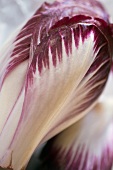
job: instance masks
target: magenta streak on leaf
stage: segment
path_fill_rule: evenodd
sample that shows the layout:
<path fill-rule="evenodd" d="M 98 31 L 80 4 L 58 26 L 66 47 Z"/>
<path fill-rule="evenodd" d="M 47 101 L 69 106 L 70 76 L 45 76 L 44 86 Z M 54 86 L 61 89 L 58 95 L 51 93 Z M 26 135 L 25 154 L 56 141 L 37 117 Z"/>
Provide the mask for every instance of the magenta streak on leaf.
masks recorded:
<path fill-rule="evenodd" d="M 110 96 L 106 96 L 106 92 L 102 95 L 107 97 L 102 99 L 102 98 L 98 100 L 98 102 L 92 110 L 83 118 L 68 128 L 66 129 L 55 137 L 48 141 L 39 158 L 42 162 L 44 166 L 48 166 L 50 164 L 54 164 L 51 166 L 56 167 L 57 165 L 57 170 L 75 170 L 73 169 L 80 170 L 110 170 L 112 169 L 113 161 L 113 146 L 112 148 L 113 140 L 113 99 L 111 94 Z M 113 77 L 112 72 L 109 80 L 111 79 L 112 81 L 108 83 L 106 90 L 109 86 L 109 83 L 112 85 Z M 110 91 L 113 92 L 109 89 L 108 89 L 110 93 Z"/>
<path fill-rule="evenodd" d="M 56 125 L 51 127 L 54 129 L 70 118 L 72 118 L 84 110 L 96 100 L 101 93 L 106 83 L 110 68 L 111 64 L 111 52 L 112 54 L 111 41 L 112 41 L 109 35 L 111 32 L 109 23 L 108 16 L 101 5 L 94 1 L 88 1 L 84 2 L 80 0 L 74 1 L 75 0 L 70 0 L 70 2 L 64 1 L 60 2 L 56 2 L 52 4 L 45 3 L 42 6 L 26 24 L 21 30 L 13 43 L 14 47 L 11 54 L 6 67 L 4 70 L 3 82 L 8 74 L 16 68 L 21 63 L 28 60 L 28 66 L 26 70 L 25 79 L 24 83 L 21 90 L 25 89 L 25 96 L 20 117 L 11 142 L 10 143 L 8 149 L 13 148 L 13 144 L 15 140 L 19 141 L 18 136 L 22 129 L 25 121 L 29 120 L 30 106 L 33 100 L 34 102 L 36 97 L 40 91 L 40 89 L 37 89 L 34 82 L 38 79 L 43 78 L 43 73 L 49 71 L 51 68 L 50 60 L 52 62 L 52 66 L 56 69 L 63 61 L 63 41 L 67 56 L 66 57 L 70 59 L 70 54 L 72 54 L 72 38 L 74 38 L 75 48 L 79 48 L 79 43 L 82 38 L 82 46 L 87 39 L 93 34 L 95 36 L 94 49 L 94 55 L 96 55 L 95 59 L 91 58 L 93 62 L 92 65 L 88 66 L 87 71 L 84 77 L 79 84 L 77 88 L 77 94 L 73 97 L 73 101 L 78 98 L 82 89 L 86 91 L 88 86 L 89 88 L 86 95 L 82 99 L 82 103 L 78 100 L 78 105 L 75 110 L 74 106 L 70 112 L 70 116 L 68 112 L 62 120 L 55 124 Z M 45 96 L 49 85 L 49 80 L 47 86 L 41 97 L 41 98 Z M 6 122 L 10 116 L 9 116 L 13 111 L 14 107 L 16 107 L 16 102 L 8 115 Z M 18 95 L 16 100 L 17 104 L 19 96 Z M 50 51 L 51 53 L 52 59 L 50 59 Z M 81 60 L 85 56 L 80 56 Z M 82 84 L 86 81 L 85 85 Z M 47 134 L 52 130 L 50 129 Z M 35 91 L 37 94 L 35 97 Z M 101 10 L 98 12 L 99 8 Z M 53 72 L 53 77 L 55 77 Z M 18 93 L 21 94 L 21 91 Z M 39 81 L 39 83 L 43 81 Z M 91 73 L 92 75 L 90 78 Z M 38 109 L 37 112 L 38 115 Z"/>
<path fill-rule="evenodd" d="M 96 57 L 93 63 L 89 69 L 79 85 L 83 83 L 88 76 L 94 72 L 96 73 L 91 76 L 91 77 L 85 84 L 85 86 L 84 91 L 78 90 L 82 93 L 78 94 L 76 93 L 73 99 L 74 101 L 76 97 L 79 98 L 79 95 L 89 90 L 86 95 L 84 95 L 81 103 L 81 99 L 79 102 L 81 104 L 75 107 L 77 108 L 71 109 L 70 114 L 66 115 L 65 116 L 63 120 L 59 121 L 59 123 L 54 125 L 54 129 L 53 127 L 50 131 L 45 137 L 49 135 L 49 133 L 52 133 L 58 126 L 62 125 L 62 123 L 67 121 L 68 122 L 71 118 L 72 120 L 74 116 L 82 112 L 87 109 L 89 105 L 95 101 L 102 92 L 103 89 L 107 80 L 106 77 L 108 76 L 110 68 L 111 63 L 109 54 L 109 50 L 106 38 L 99 32 L 98 28 L 97 28 L 93 25 L 89 26 L 80 24 L 81 25 L 77 24 L 75 28 L 72 26 L 73 31 L 75 34 L 77 29 L 77 34 L 73 37 L 75 37 L 75 46 L 78 46 L 78 41 L 81 34 L 82 40 L 83 42 L 89 36 L 91 31 L 93 30 L 95 37 L 95 41 L 94 50 L 96 54 Z M 68 31 L 65 30 L 69 28 L 63 26 L 63 28 L 59 29 L 58 32 L 60 32 L 60 36 L 62 35 L 61 32 L 62 32 L 64 36 L 66 34 L 64 33 L 69 34 L 70 30 Z M 68 38 L 68 42 L 65 37 L 64 40 L 66 43 L 65 44 L 65 48 L 71 49 L 71 41 Z M 55 44 L 59 44 L 59 40 L 58 38 L 59 34 L 56 34 L 52 35 L 52 38 L 54 38 L 54 35 L 57 37 Z M 57 50 L 55 48 L 55 54 L 54 52 L 53 58 L 57 58 L 56 57 L 55 55 Z M 44 43 L 43 50 L 41 51 L 44 51 L 46 45 Z M 37 67 L 34 64 L 32 69 Z M 41 66 L 39 63 L 39 68 L 44 65 L 41 64 Z M 42 58 L 44 57 L 43 52 L 42 54 Z M 39 69 L 40 72 L 43 69 Z M 49 42 L 47 41 L 43 40 L 45 41 L 43 42 Z M 66 51 L 67 53 L 68 55 L 68 51 Z M 101 82 L 102 80 L 102 83 L 98 83 Z M 47 56 L 47 55 L 45 56 L 46 58 Z M 67 46 L 69 46 L 70 44 L 70 47 Z M 41 62 L 42 64 L 42 59 Z M 54 59 L 53 62 L 54 64 Z M 31 72 L 30 70 L 30 72 L 29 75 Z M 97 82 L 97 86 L 96 84 Z"/>
<path fill-rule="evenodd" d="M 53 141 L 49 142 L 48 143 L 42 152 L 40 156 L 40 160 L 43 161 L 43 165 L 46 166 L 44 165 L 48 166 L 48 164 L 51 164 L 51 166 L 56 167 L 57 167 L 57 170 L 93 170 L 111 170 L 112 166 L 113 155 L 111 152 L 109 147 L 106 147 L 104 151 L 103 149 L 102 157 L 99 159 L 98 157 L 89 155 L 89 151 L 87 150 L 85 150 L 85 144 L 84 146 L 80 146 L 73 155 L 74 150 L 74 146 L 72 145 L 69 149 L 68 151 L 64 149 L 59 148 L 53 145 L 54 141 L 54 138 Z M 90 164 L 88 164 L 88 158 L 90 162 Z M 84 153 L 84 149 L 85 151 L 85 156 Z M 84 160 L 83 158 L 84 156 Z M 82 161 L 82 165 L 81 163 Z"/>
<path fill-rule="evenodd" d="M 66 36 L 71 34 L 71 29 L 66 27 L 64 27 L 59 30 L 55 32 L 52 30 L 49 34 L 51 35 L 49 36 L 43 40 L 44 41 L 40 44 L 39 45 L 36 50 L 37 54 L 36 57 L 34 56 L 32 61 L 31 66 L 28 73 L 28 80 L 29 78 L 31 79 L 33 75 L 31 75 L 32 73 L 34 74 L 36 70 L 37 60 L 38 57 L 38 67 L 40 74 L 41 72 L 43 67 L 48 67 L 49 70 L 49 56 L 47 55 L 48 53 L 48 46 L 52 45 L 51 46 L 51 49 L 53 57 L 53 65 L 56 66 L 56 51 L 59 55 L 57 56 L 60 56 L 62 55 L 58 53 L 62 51 L 62 46 L 62 45 L 59 45 L 60 44 L 61 40 L 61 36 L 63 36 L 64 38 L 65 46 L 66 50 L 67 48 L 71 50 L 71 40 L 70 40 L 72 36 L 71 35 L 69 40 L 69 35 L 67 39 L 65 37 L 66 34 Z M 109 67 L 109 61 L 108 54 L 105 59 L 104 57 L 105 61 L 107 59 L 108 61 L 105 63 L 106 65 L 102 67 L 102 72 L 104 69 L 104 74 L 101 75 L 101 77 L 99 77 L 101 70 L 98 71 L 97 74 L 96 78 L 97 82 L 100 81 L 100 78 L 104 80 L 109 72 L 110 65 Z M 105 83 L 105 81 L 103 85 L 102 83 L 102 86 L 98 87 L 98 94 L 96 94 L 94 95 L 94 93 L 97 87 L 90 91 L 90 94 L 89 93 L 90 101 L 89 99 L 90 104 L 96 99 L 101 92 L 103 88 Z M 87 38 L 88 35 L 92 29 L 92 26 L 88 28 L 89 32 L 84 26 L 83 27 L 79 25 L 76 29 L 80 30 L 80 32 L 78 35 L 77 40 L 81 33 L 81 35 L 87 35 L 83 37 L 83 42 L 85 38 Z M 65 121 L 69 119 L 69 117 L 72 118 L 75 114 L 73 116 L 73 113 L 79 114 L 82 110 L 84 110 L 88 107 L 89 103 L 85 104 L 83 102 L 83 106 L 82 104 L 80 109 L 79 107 L 77 112 L 77 110 L 72 111 L 72 115 L 71 116 L 71 112 L 66 119 L 65 117 Z M 58 52 L 57 50 L 57 43 L 59 46 L 58 47 L 61 48 Z M 20 120 L 19 125 L 23 118 L 24 117 L 22 113 L 22 116 Z M 62 61 L 61 57 L 59 59 L 60 63 Z M 94 61 L 94 66 L 92 66 L 94 70 L 95 65 L 95 62 Z M 78 43 L 79 42 L 75 41 L 75 45 L 77 45 L 76 42 Z M 93 95 L 93 96 L 92 100 L 90 95 L 92 95 Z M 41 55 L 39 52 L 41 48 Z M 102 39 L 104 39 L 102 42 L 102 44 L 104 40 L 105 42 L 105 38 Z M 68 55 L 69 53 L 69 51 L 65 51 L 67 52 Z M 100 54 L 101 59 L 104 61 L 101 56 Z M 93 29 L 96 30 L 96 28 Z M 75 31 L 72 32 L 76 32 L 76 30 Z M 96 65 L 98 63 L 97 61 Z M 98 67 L 100 66 L 98 65 L 97 65 Z M 84 34 L 82 33 L 85 32 Z M 40 46 L 42 45 L 42 47 L 41 47 Z M 79 27 L 79 29 L 77 28 Z M 85 28 L 85 30 L 83 29 Z M 60 31 L 60 35 L 59 33 Z M 56 38 L 57 36 L 57 40 Z M 51 42 L 52 40 L 52 44 Z M 107 53 L 107 51 L 105 52 Z M 74 31 L 74 28 L 73 29 Z M 98 59 L 98 56 L 97 57 Z M 106 68 L 103 68 L 104 67 Z M 94 81 L 95 83 L 95 80 Z M 93 82 L 92 83 L 93 85 Z M 27 88 L 26 89 L 27 91 Z M 85 100 L 84 101 L 85 103 Z"/>
<path fill-rule="evenodd" d="M 88 35 L 93 28 L 93 26 L 89 26 L 87 29 L 87 24 L 85 27 L 85 24 L 81 26 L 79 25 L 81 24 L 75 25 L 77 26 L 73 29 L 74 25 L 74 22 L 73 25 L 65 26 L 62 27 L 58 29 L 58 28 L 49 32 L 47 37 L 44 38 L 41 43 L 37 46 L 35 55 L 34 55 L 32 63 L 31 62 L 33 72 L 35 72 L 36 68 L 36 56 L 38 60 L 38 66 L 40 74 L 43 66 L 43 62 L 45 67 L 48 66 L 49 69 L 48 56 L 48 50 L 50 45 L 50 47 L 52 52 L 53 60 L 53 65 L 56 66 L 56 51 L 60 57 L 61 55 L 60 56 L 59 51 L 61 54 L 62 49 L 61 42 L 62 36 L 64 41 L 67 54 L 68 55 L 69 55 L 69 51 L 71 52 L 71 44 L 72 31 L 71 28 L 75 34 L 75 44 L 77 47 L 80 34 L 84 43 L 84 39 L 86 39 Z M 95 30 L 96 32 L 95 37 L 96 41 L 95 46 L 95 51 L 96 53 L 97 48 L 104 44 L 103 42 L 104 40 L 107 46 L 107 40 L 106 42 L 105 37 L 101 36 L 101 34 L 97 33 L 99 32 Z M 93 65 L 98 67 L 99 64 L 100 66 L 100 61 L 93 64 Z M 105 56 L 103 59 L 100 55 L 99 61 L 100 60 L 105 60 L 105 57 L 107 58 L 109 56 Z M 41 54 L 37 54 L 39 53 L 39 49 L 43 49 L 41 50 Z M 48 43 L 51 43 L 51 41 L 54 41 L 52 45 Z M 57 51 L 58 46 L 57 48 L 58 44 L 60 49 L 58 50 Z M 70 24 L 70 20 L 68 20 L 68 24 Z M 64 26 L 64 21 L 63 20 L 63 24 Z M 30 72 L 32 73 L 31 70 Z M 79 29 L 79 33 L 78 31 Z M 97 38 L 98 36 L 98 40 Z M 103 55 L 102 53 L 101 55 Z M 54 40 L 51 40 L 52 39 Z M 107 47 L 108 49 L 108 46 Z M 109 51 L 108 52 L 109 54 Z M 38 55 L 40 56 L 37 56 Z M 98 59 L 98 56 L 97 57 Z M 92 67 L 91 68 L 92 70 Z"/>
<path fill-rule="evenodd" d="M 19 33 L 15 42 L 19 40 L 21 40 L 20 42 L 16 44 L 17 48 L 16 46 L 11 56 L 12 58 L 15 54 L 19 54 L 20 51 L 21 59 L 20 57 L 16 58 L 10 63 L 9 64 L 8 69 L 8 73 L 10 69 L 10 71 L 20 63 L 25 60 L 29 58 L 29 50 L 32 36 L 33 38 L 33 48 L 35 48 L 35 44 L 37 43 L 37 40 L 39 32 L 39 28 L 41 28 L 40 39 L 43 39 L 46 34 L 48 31 L 50 26 L 54 25 L 54 23 L 58 21 L 58 24 L 60 21 L 58 20 L 64 17 L 70 17 L 76 14 L 79 11 L 76 11 L 76 4 L 77 6 L 80 2 L 81 7 L 83 3 L 84 2 L 78 1 L 76 2 L 72 0 L 69 4 L 64 1 L 65 2 L 62 2 L 63 7 L 62 6 L 61 7 L 61 11 L 59 8 L 59 2 L 55 2 L 55 3 L 51 5 L 46 3 L 41 7 L 27 23 L 22 29 L 20 33 Z M 77 20 L 77 16 L 76 18 L 76 22 L 84 20 L 89 18 L 90 20 L 90 17 L 88 16 L 79 15 Z M 104 10 L 102 6 L 96 2 L 92 2 L 93 8 L 97 6 L 98 5 L 102 11 L 103 10 Z M 87 13 L 85 8 L 84 10 L 86 12 L 85 15 L 88 15 L 90 11 L 92 12 L 92 6 L 89 11 Z M 51 14 L 52 12 L 55 18 L 53 19 L 51 19 Z M 27 50 L 21 54 L 22 49 Z M 67 8 L 62 12 L 62 7 Z M 20 39 L 24 37 L 26 38 L 22 40 Z M 74 18 L 70 21 L 73 22 Z M 47 11 L 49 12 L 45 12 L 45 8 Z M 57 13 L 57 16 L 55 16 L 55 13 Z M 68 7 L 71 7 L 69 10 Z M 68 12 L 66 11 L 68 8 Z M 67 5 L 67 6 L 64 5 L 68 4 Z M 71 5 L 72 2 L 72 7 Z M 55 10 L 54 8 L 55 5 Z M 58 25 L 60 26 L 59 23 Z M 74 4 L 75 6 L 73 6 Z M 62 24 L 62 21 L 61 22 Z M 36 30 L 38 31 L 35 31 Z"/>
<path fill-rule="evenodd" d="M 70 3 L 63 1 L 62 3 L 58 2 L 56 2 L 51 5 L 47 3 L 44 4 L 34 15 L 27 23 L 23 28 L 20 33 L 19 33 L 15 42 L 22 39 L 21 38 L 28 36 L 27 37 L 24 41 L 25 41 L 29 44 L 26 44 L 26 46 L 23 46 L 22 40 L 18 45 L 20 45 L 20 47 L 15 47 L 15 48 L 11 56 L 13 57 L 16 52 L 20 51 L 24 48 L 25 49 L 30 47 L 31 37 L 33 36 L 34 40 L 37 39 L 35 38 L 39 36 L 35 36 L 35 30 L 38 30 L 36 31 L 39 35 L 39 28 L 42 27 L 40 38 L 42 39 L 49 29 L 49 24 L 50 26 L 54 25 L 54 23 L 60 20 L 61 18 L 66 17 L 71 17 L 76 14 L 80 14 L 81 13 L 81 9 L 77 10 L 77 7 L 79 3 L 82 9 L 85 3 L 81 1 L 76 1 L 76 2 L 72 0 Z M 103 14 L 104 9 L 100 3 L 92 1 L 89 4 L 87 0 L 85 7 L 87 7 L 87 2 L 88 4 L 88 9 L 90 4 L 91 3 L 92 5 L 88 11 L 86 13 L 86 9 L 83 9 L 83 14 L 87 15 L 91 12 L 94 13 L 93 15 L 95 15 L 95 13 L 93 9 L 92 10 L 92 6 L 95 7 L 95 8 L 99 7 L 102 12 L 100 15 L 102 15 L 105 20 L 106 20 L 107 16 L 105 11 L 104 17 Z M 14 68 L 14 66 L 15 66 L 26 59 L 29 58 L 29 51 L 22 57 L 21 55 L 21 59 L 14 60 L 16 61 L 12 64 L 10 64 L 10 71 L 12 70 L 11 67 Z M 53 12 L 54 18 L 55 19 L 51 19 L 51 15 Z M 34 43 L 34 47 L 35 49 L 35 45 Z M 84 20 L 85 16 L 83 19 Z M 9 68 L 8 71 L 9 73 Z M 63 8 L 63 12 L 62 10 Z M 34 36 L 32 35 L 34 34 Z M 55 15 L 56 14 L 58 15 Z M 108 22 L 108 19 L 107 20 Z M 50 24 L 51 22 L 51 25 Z"/>
<path fill-rule="evenodd" d="M 40 74 L 42 71 L 43 67 L 47 67 L 49 70 L 49 56 L 47 55 L 48 53 L 49 46 L 50 46 L 53 58 L 53 65 L 56 66 L 56 51 L 58 54 L 60 63 L 62 60 L 61 56 L 62 54 L 62 46 L 61 41 L 62 37 L 60 36 L 64 36 L 65 47 L 66 49 L 67 54 L 69 54 L 69 50 L 71 53 L 71 36 L 70 36 L 72 32 L 71 29 L 71 25 L 75 24 L 71 22 L 73 22 L 78 23 L 82 21 L 84 23 L 86 18 L 86 22 L 90 23 L 90 18 L 91 20 L 91 24 L 94 22 L 95 25 L 95 22 L 95 20 L 88 16 L 84 16 L 83 15 L 72 17 L 74 18 L 65 18 L 58 22 L 58 28 L 57 29 L 57 24 L 51 28 L 47 35 L 48 28 L 46 28 L 45 21 L 46 20 L 47 27 L 48 26 L 50 21 L 46 19 L 49 19 L 47 16 L 40 17 L 40 16 L 38 13 L 37 15 L 39 18 L 39 20 L 37 19 L 37 23 L 35 23 L 35 29 L 37 29 L 37 30 L 33 36 L 32 34 L 35 43 L 33 44 L 35 47 L 35 51 L 31 65 L 28 72 L 28 78 L 27 82 L 29 85 L 29 78 L 32 83 L 33 75 L 34 74 L 35 74 L 37 62 L 37 58 L 38 60 L 38 67 Z M 76 28 L 74 30 L 73 26 L 72 27 L 73 31 L 75 34 L 75 44 L 77 47 L 78 43 L 79 37 L 81 34 L 83 42 L 88 35 L 92 29 L 92 27 L 95 27 L 95 28 L 94 28 L 98 36 L 98 34 L 97 30 L 95 26 L 89 26 L 89 27 L 86 25 L 81 23 L 81 25 L 78 24 Z M 83 103 L 82 107 L 77 110 L 73 112 L 72 110 L 72 117 L 70 114 L 66 119 L 65 117 L 65 122 L 70 116 L 71 118 L 75 115 L 73 115 L 74 112 L 76 112 L 76 114 L 81 112 L 81 111 L 86 109 L 89 105 L 89 103 L 90 101 L 90 105 L 100 94 L 105 84 L 105 82 L 99 87 L 98 85 L 98 94 L 97 94 L 93 95 L 95 90 L 96 90 L 97 87 L 96 87 L 90 91 L 89 96 L 90 97 L 91 95 L 95 96 L 91 99 L 91 97 L 87 104 L 85 103 L 86 104 Z M 102 74 L 100 74 L 101 68 L 97 73 L 97 75 L 101 75 L 101 79 L 105 79 L 107 76 L 109 72 L 110 66 L 110 61 L 108 55 L 107 56 L 105 55 L 104 59 L 100 56 L 102 60 L 107 60 L 102 68 Z M 40 20 L 42 20 L 42 28 L 43 28 L 40 34 L 40 39 L 41 43 L 35 45 L 36 42 L 37 44 L 36 37 L 38 37 L 39 29 L 40 25 L 38 25 Z M 92 68 L 94 69 L 95 65 L 100 63 L 98 62 L 95 63 L 97 64 L 94 63 Z M 106 24 L 106 33 L 109 28 Z M 96 80 L 99 81 L 99 76 L 96 76 Z M 20 123 L 22 120 L 23 114 L 20 120 L 19 125 L 20 127 Z M 100 37 L 104 39 L 104 41 L 106 41 L 104 37 L 101 37 L 100 33 L 99 35 Z M 61 24 L 63 21 L 63 28 Z M 107 54 L 109 54 L 109 53 L 110 52 L 106 51 Z M 27 86 L 26 88 L 26 95 L 27 93 Z M 69 26 L 64 26 L 65 25 L 67 25 L 67 22 Z M 96 40 L 97 42 L 101 43 L 101 42 Z M 78 32 L 80 34 L 77 34 L 77 30 Z M 97 51 L 95 47 L 95 52 Z M 30 22 L 31 21 L 27 22 L 30 23 Z M 102 24 L 100 23 L 99 23 L 100 25 Z M 60 25 L 61 28 L 59 28 Z M 35 35 L 35 39 L 34 37 Z"/>
<path fill-rule="evenodd" d="M 6 120 L 2 129 L 0 133 L 0 137 L 1 135 L 2 134 L 6 124 L 7 124 L 7 122 L 9 119 L 14 108 L 22 92 L 23 86 L 18 96 L 17 97 L 17 98 L 9 114 Z"/>

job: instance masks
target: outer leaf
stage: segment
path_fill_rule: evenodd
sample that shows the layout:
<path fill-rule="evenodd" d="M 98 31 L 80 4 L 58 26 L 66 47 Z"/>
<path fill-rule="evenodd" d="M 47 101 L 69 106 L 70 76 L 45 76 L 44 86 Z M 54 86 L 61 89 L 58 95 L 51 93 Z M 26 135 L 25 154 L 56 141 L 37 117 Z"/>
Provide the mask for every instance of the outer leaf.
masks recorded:
<path fill-rule="evenodd" d="M 43 150 L 41 156 L 40 155 L 41 163 L 42 163 L 41 168 L 37 168 L 40 170 L 41 169 L 42 170 L 44 166 L 47 170 L 52 170 L 56 168 L 56 170 L 75 170 L 73 169 L 80 170 L 112 170 L 113 160 L 113 145 L 112 147 L 113 139 L 113 98 L 109 95 L 105 99 L 103 95 L 100 99 L 100 100 L 93 109 L 89 113 L 89 114 L 75 124 L 71 126 L 61 133 L 49 141 Z M 109 79 L 112 79 L 112 84 L 113 82 L 113 77 Z"/>
<path fill-rule="evenodd" d="M 84 4 L 81 0 L 75 1 L 71 0 L 69 4 L 67 1 L 60 2 L 56 2 L 52 5 L 48 4 L 44 4 L 34 15 L 21 30 L 8 50 L 1 61 L 1 70 L 0 78 L 1 82 L 0 111 L 0 165 L 3 167 L 11 167 L 16 170 L 20 170 L 27 162 L 37 145 L 45 141 L 81 118 L 92 108 L 96 100 L 101 93 L 107 80 L 111 64 L 111 53 L 112 55 L 111 44 L 112 39 L 108 36 L 111 34 L 110 25 L 106 14 L 102 6 L 98 3 L 94 1 L 88 1 Z M 96 11 L 93 13 L 92 4 Z M 97 9 L 101 9 L 99 13 Z"/>

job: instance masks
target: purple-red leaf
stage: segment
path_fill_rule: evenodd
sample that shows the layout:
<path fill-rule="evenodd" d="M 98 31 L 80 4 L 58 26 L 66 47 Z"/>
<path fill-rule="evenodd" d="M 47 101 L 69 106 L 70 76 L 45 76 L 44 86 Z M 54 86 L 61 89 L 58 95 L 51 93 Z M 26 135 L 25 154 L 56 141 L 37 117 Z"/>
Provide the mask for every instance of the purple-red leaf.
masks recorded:
<path fill-rule="evenodd" d="M 99 100 L 95 107 L 83 118 L 82 119 L 65 130 L 49 141 L 44 148 L 39 158 L 42 164 L 40 169 L 43 169 L 43 167 L 47 167 L 50 169 L 54 169 L 54 167 L 58 170 L 108 170 L 112 170 L 113 162 L 113 107 L 113 88 L 111 87 L 113 83 L 113 76 L 111 72 L 111 74 L 106 89 L 104 93 Z"/>
<path fill-rule="evenodd" d="M 0 55 L 1 56 L 0 61 L 0 111 L 0 166 L 5 167 L 11 166 L 15 170 L 20 170 L 26 164 L 36 147 L 43 142 L 60 132 L 80 119 L 91 109 L 102 92 L 108 77 L 111 65 L 112 46 L 111 27 L 108 16 L 101 4 L 96 1 L 90 1 L 74 0 L 66 1 L 57 1 L 52 4 L 45 3 L 42 6 L 25 25 L 13 39 L 11 43 L 8 44 L 8 48 L 5 48 L 6 52 L 3 50 Z"/>

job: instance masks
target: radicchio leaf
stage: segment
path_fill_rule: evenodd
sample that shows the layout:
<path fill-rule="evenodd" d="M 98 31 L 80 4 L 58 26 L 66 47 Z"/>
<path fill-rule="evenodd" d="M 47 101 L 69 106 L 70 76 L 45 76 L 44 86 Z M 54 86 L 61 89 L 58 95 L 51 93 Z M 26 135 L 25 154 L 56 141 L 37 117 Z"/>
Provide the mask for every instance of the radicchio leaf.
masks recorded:
<path fill-rule="evenodd" d="M 100 94 L 101 94 L 106 83 L 111 65 L 112 46 L 112 38 L 110 37 L 111 29 L 107 14 L 101 4 L 95 1 L 70 0 L 72 1 L 57 1 L 52 4 L 45 3 L 42 6 L 25 25 L 20 31 L 6 51 L 6 53 L 2 52 L 0 66 L 1 64 L 0 77 L 0 130 L 0 166 L 5 167 L 11 167 L 15 170 L 19 170 L 23 168 L 29 159 L 37 145 L 44 142 L 81 118 L 92 108 Z"/>
<path fill-rule="evenodd" d="M 108 87 L 106 89 L 105 93 L 99 100 L 95 107 L 82 119 L 68 128 L 64 131 L 49 141 L 44 148 L 39 158 L 40 158 L 41 164 L 41 168 L 42 170 L 45 166 L 48 170 L 56 168 L 56 170 L 75 170 L 73 169 L 80 170 L 112 170 L 113 160 L 113 106 L 113 90 L 112 93 L 112 97 L 109 93 L 105 99 L 106 93 L 106 91 L 111 91 L 110 87 L 108 90 L 109 84 L 112 85 L 113 82 L 113 74 L 112 76 L 111 74 L 109 79 L 112 83 L 108 83 Z"/>

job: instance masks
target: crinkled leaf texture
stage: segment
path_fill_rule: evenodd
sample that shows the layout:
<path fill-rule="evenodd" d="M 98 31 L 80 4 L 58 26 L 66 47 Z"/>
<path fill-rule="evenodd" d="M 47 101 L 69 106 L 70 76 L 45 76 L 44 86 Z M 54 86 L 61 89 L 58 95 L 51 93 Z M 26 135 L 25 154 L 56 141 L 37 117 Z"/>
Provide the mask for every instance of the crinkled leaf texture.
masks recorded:
<path fill-rule="evenodd" d="M 40 158 L 42 162 L 42 168 L 46 166 L 48 169 L 52 169 L 52 167 L 56 167 L 56 170 L 108 170 L 112 170 L 113 162 L 113 88 L 109 87 L 112 86 L 113 82 L 113 74 L 111 73 L 108 84 L 107 89 L 100 99 L 99 100 L 95 107 L 83 118 L 73 125 L 68 128 L 64 131 L 49 141 L 43 150 L 41 154 Z M 107 94 L 107 97 L 106 95 L 106 91 L 111 91 L 112 89 L 112 96 Z"/>
<path fill-rule="evenodd" d="M 19 170 L 23 168 L 28 161 L 34 150 L 39 144 L 47 140 L 81 118 L 92 108 L 103 89 L 107 80 L 111 64 L 111 58 L 112 50 L 111 46 L 112 40 L 110 37 L 111 31 L 108 16 L 101 5 L 95 1 L 84 1 L 80 0 L 76 1 L 73 0 L 69 1 L 55 2 L 52 4 L 45 3 L 33 16 L 11 41 L 1 52 L 0 56 L 0 166 L 12 168 L 15 170 Z"/>

